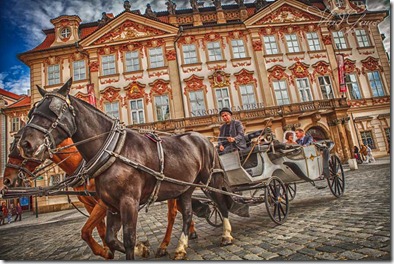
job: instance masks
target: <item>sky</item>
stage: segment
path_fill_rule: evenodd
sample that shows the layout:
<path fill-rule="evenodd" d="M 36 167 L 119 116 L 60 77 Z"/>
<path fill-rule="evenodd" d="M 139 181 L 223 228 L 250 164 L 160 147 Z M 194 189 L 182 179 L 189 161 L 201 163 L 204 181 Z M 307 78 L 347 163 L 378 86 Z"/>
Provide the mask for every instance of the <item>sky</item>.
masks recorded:
<path fill-rule="evenodd" d="M 17 58 L 17 54 L 25 52 L 32 49 L 41 43 L 45 39 L 45 35 L 41 30 L 53 28 L 50 20 L 61 15 L 77 15 L 81 18 L 83 23 L 98 21 L 101 17 L 102 12 L 112 13 L 116 16 L 124 10 L 123 5 L 124 0 L 91 0 L 87 1 L 79 0 L 0 0 L 0 48 L 1 52 L 0 69 L 0 88 L 8 90 L 17 94 L 27 94 L 27 91 L 30 87 L 30 77 L 29 68 Z M 145 12 L 146 4 L 150 3 L 153 11 L 162 11 L 166 10 L 165 0 L 130 0 L 132 10 L 140 9 L 141 14 Z M 388 17 L 379 25 L 380 31 L 386 35 L 384 43 L 386 49 L 390 54 L 390 17 Z M 390 8 L 390 0 L 367 0 L 368 10 L 386 10 Z M 173 0 L 177 5 L 177 9 L 190 8 L 190 0 Z M 222 0 L 222 4 L 226 4 L 230 3 L 235 4 L 235 0 Z M 212 0 L 205 0 L 205 6 L 212 5 Z M 244 0 L 245 3 L 255 2 L 253 0 Z"/>

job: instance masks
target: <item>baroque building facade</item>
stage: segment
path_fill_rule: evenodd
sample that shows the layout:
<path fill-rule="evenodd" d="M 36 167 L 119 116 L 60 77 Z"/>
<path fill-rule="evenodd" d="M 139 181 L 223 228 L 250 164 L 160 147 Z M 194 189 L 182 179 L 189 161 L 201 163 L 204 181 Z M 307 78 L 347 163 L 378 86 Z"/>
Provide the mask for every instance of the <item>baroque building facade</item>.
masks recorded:
<path fill-rule="evenodd" d="M 199 2 L 190 0 L 190 8 L 177 10 L 174 2 L 167 0 L 167 10 L 154 12 L 149 4 L 144 13 L 133 9 L 128 0 L 124 4 L 125 10 L 116 16 L 104 12 L 100 21 L 83 23 L 77 15 L 65 15 L 52 19 L 53 28 L 45 30 L 46 38 L 40 45 L 17 56 L 31 69 L 32 104 L 41 99 L 35 85 L 51 90 L 58 88 L 72 76 L 73 80 L 71 94 L 92 104 L 109 115 L 119 119 L 129 127 L 146 131 L 155 130 L 178 133 L 194 130 L 212 138 L 218 136 L 221 122 L 218 112 L 223 107 L 231 107 L 235 118 L 241 120 L 247 133 L 271 126 L 277 138 L 282 141 L 284 131 L 302 127 L 317 139 L 331 139 L 335 141 L 335 150 L 344 162 L 353 157 L 352 150 L 354 145 L 359 146 L 362 142 L 370 144 L 375 155 L 385 155 L 389 149 L 390 139 L 390 66 L 377 25 L 389 14 L 385 11 L 367 11 L 364 1 L 340 0 L 278 0 L 270 2 L 256 0 L 253 4 L 235 0 L 233 4 L 222 5 L 221 1 L 215 1 L 213 6 L 204 6 Z"/>

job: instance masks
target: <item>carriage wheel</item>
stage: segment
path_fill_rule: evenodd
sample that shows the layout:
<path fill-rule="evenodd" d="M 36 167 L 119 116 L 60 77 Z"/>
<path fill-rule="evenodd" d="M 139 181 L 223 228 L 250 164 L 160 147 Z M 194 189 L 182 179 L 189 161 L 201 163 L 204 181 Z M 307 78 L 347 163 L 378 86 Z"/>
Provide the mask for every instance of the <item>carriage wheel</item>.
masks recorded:
<path fill-rule="evenodd" d="M 327 180 L 330 189 L 332 193 L 335 197 L 340 197 L 344 193 L 345 187 L 345 178 L 343 168 L 340 160 L 337 155 L 332 155 L 330 158 L 329 162 L 330 176 Z"/>
<path fill-rule="evenodd" d="M 215 227 L 221 227 L 223 224 L 223 218 L 221 213 L 217 207 L 216 204 L 212 203 L 208 203 L 209 206 L 211 211 L 209 215 L 209 216 L 206 217 L 206 221 L 211 225 Z"/>
<path fill-rule="evenodd" d="M 284 223 L 285 219 L 286 219 L 289 211 L 289 202 L 287 189 L 285 185 L 282 180 L 274 176 L 269 179 L 265 191 L 265 203 L 267 211 L 270 217 L 275 223 L 280 224 Z"/>
<path fill-rule="evenodd" d="M 296 183 L 289 183 L 291 184 L 287 184 L 285 185 L 287 189 L 289 197 L 289 202 L 293 200 L 295 198 L 296 194 Z"/>

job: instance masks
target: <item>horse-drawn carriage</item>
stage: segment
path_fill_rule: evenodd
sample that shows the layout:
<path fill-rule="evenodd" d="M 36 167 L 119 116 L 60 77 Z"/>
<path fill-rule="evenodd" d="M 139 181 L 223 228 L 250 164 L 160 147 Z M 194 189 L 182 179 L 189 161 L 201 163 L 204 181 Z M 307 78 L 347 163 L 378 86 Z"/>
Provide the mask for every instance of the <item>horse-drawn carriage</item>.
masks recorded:
<path fill-rule="evenodd" d="M 144 206 L 156 201 L 176 199 L 183 216 L 182 232 L 175 253 L 175 258 L 181 259 L 185 257 L 192 217 L 191 203 L 193 190 L 199 186 L 215 204 L 211 216 L 222 215 L 223 229 L 221 245 L 232 245 L 231 227 L 228 217 L 228 205 L 238 203 L 253 205 L 265 203 L 271 219 L 280 225 L 286 219 L 289 209 L 289 191 L 292 186 L 295 194 L 295 183 L 308 181 L 314 184 L 322 174 L 324 161 L 329 163 L 330 171 L 326 176 L 331 190 L 335 196 L 340 196 L 344 190 L 344 175 L 340 161 L 336 156 L 322 155 L 332 148 L 332 144 L 328 142 L 317 143 L 309 147 L 278 145 L 268 127 L 262 131 L 247 135 L 248 142 L 259 135 L 263 142 L 251 145 L 246 158 L 242 158 L 242 153 L 234 152 L 219 156 L 207 138 L 198 133 L 192 132 L 163 138 L 147 137 L 125 127 L 85 102 L 69 95 L 71 79 L 57 92 L 47 92 L 38 86 L 40 94 L 44 97 L 29 113 L 30 118 L 17 145 L 23 158 L 41 161 L 61 153 L 59 146 L 64 140 L 71 138 L 83 158 L 88 161 L 75 176 L 85 182 L 93 179 L 99 197 L 108 208 L 106 215 L 108 228 L 106 229 L 105 240 L 112 254 L 116 250 L 126 253 L 126 259 L 134 259 L 134 248 L 136 244 L 136 227 L 138 212 Z M 117 241 L 117 231 L 123 226 L 123 244 Z M 253 195 L 243 195 L 251 190 Z M 264 188 L 264 196 L 258 192 Z"/>
<path fill-rule="evenodd" d="M 248 149 L 241 151 L 234 151 L 221 155 L 220 159 L 226 175 L 226 180 L 230 187 L 230 191 L 235 194 L 243 194 L 235 198 L 240 202 L 252 205 L 265 204 L 268 214 L 273 221 L 278 224 L 282 224 L 287 217 L 289 210 L 289 201 L 293 200 L 296 194 L 296 183 L 308 182 L 315 186 L 315 182 L 319 181 L 326 180 L 331 191 L 334 196 L 339 197 L 343 194 L 345 187 L 345 181 L 343 169 L 339 158 L 335 155 L 328 154 L 335 144 L 331 141 L 327 140 L 318 142 L 308 146 L 292 145 L 280 143 L 274 139 L 270 127 L 264 130 L 257 131 L 244 136 L 248 144 Z M 219 211 L 215 207 L 213 203 L 211 203 L 212 208 L 211 213 L 207 219 L 208 223 L 214 226 L 221 226 L 221 216 Z M 323 163 L 326 162 L 329 168 L 329 175 L 323 177 Z M 251 141 L 256 138 L 258 138 L 254 144 Z M 325 188 L 326 186 L 317 186 L 317 188 Z M 195 197 L 202 199 L 200 195 Z"/>

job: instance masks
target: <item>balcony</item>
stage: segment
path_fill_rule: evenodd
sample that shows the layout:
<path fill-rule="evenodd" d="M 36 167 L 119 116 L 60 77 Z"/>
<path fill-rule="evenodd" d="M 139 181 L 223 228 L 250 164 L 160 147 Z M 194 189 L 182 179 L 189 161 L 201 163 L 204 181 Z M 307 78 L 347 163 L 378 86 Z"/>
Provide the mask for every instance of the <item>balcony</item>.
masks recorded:
<path fill-rule="evenodd" d="M 246 123 L 251 123 L 266 118 L 282 119 L 287 116 L 300 115 L 304 113 L 314 113 L 320 111 L 329 110 L 333 111 L 339 109 L 344 109 L 349 108 L 346 98 L 335 98 L 335 99 L 306 102 L 286 105 L 276 106 L 234 112 L 234 118 Z M 204 116 L 167 120 L 129 126 L 127 127 L 142 131 L 165 131 L 169 132 L 176 131 L 187 131 L 208 132 L 215 128 L 217 128 L 221 125 L 221 121 L 219 115 L 208 115 Z"/>

